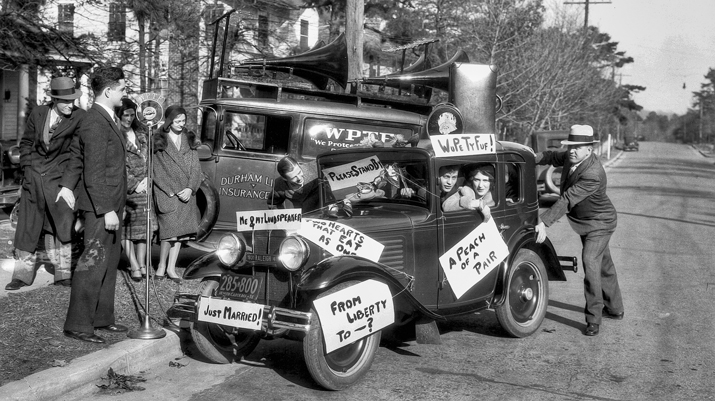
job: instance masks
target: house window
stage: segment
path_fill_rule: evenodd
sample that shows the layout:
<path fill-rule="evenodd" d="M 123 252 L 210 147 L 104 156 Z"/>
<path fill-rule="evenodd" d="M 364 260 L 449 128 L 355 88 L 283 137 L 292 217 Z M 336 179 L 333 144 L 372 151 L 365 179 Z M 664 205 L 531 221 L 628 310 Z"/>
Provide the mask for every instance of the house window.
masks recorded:
<path fill-rule="evenodd" d="M 308 41 L 308 32 L 309 24 L 307 20 L 301 19 L 300 22 L 300 49 L 303 50 L 307 50 L 309 46 Z"/>
<path fill-rule="evenodd" d="M 268 16 L 264 15 L 259 15 L 258 19 L 257 42 L 259 47 L 268 47 L 268 31 L 269 27 L 268 20 Z"/>
<path fill-rule="evenodd" d="M 108 41 L 124 41 L 126 36 L 126 9 L 123 0 L 115 3 L 111 3 L 109 6 L 109 14 L 108 37 Z"/>
<path fill-rule="evenodd" d="M 72 35 L 74 34 L 74 16 L 75 8 L 74 4 L 58 4 L 58 30 L 67 34 Z"/>
<path fill-rule="evenodd" d="M 224 6 L 219 4 L 215 4 L 213 5 L 208 5 L 205 10 L 206 22 L 209 23 L 213 23 L 217 18 L 221 17 L 224 13 Z"/>

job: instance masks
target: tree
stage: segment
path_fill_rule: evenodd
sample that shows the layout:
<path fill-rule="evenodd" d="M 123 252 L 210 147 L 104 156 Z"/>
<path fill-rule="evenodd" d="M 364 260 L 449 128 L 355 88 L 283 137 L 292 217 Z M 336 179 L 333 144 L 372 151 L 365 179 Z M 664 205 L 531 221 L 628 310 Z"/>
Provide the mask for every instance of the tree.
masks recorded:
<path fill-rule="evenodd" d="M 43 67 L 59 72 L 60 65 L 58 60 L 70 63 L 73 58 L 84 58 L 95 61 L 101 57 L 95 36 L 90 34 L 75 37 L 60 30 L 44 20 L 40 14 L 41 8 L 45 1 L 38 0 L 25 0 L 23 1 L 4 1 L 0 16 L 0 66 L 4 69 L 17 69 L 24 65 Z"/>

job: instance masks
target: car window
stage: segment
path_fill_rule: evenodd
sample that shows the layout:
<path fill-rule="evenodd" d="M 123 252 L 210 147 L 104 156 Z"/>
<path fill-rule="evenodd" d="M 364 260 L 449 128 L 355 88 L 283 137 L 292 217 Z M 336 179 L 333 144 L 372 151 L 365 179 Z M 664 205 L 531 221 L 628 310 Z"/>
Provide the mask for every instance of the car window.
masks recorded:
<path fill-rule="evenodd" d="M 496 163 L 468 163 L 464 164 L 443 166 L 439 168 L 437 180 L 437 193 L 440 197 L 442 210 L 447 213 L 468 209 L 472 209 L 477 205 L 470 200 L 482 200 L 487 206 L 492 207 L 498 203 L 496 173 Z M 457 174 L 456 184 L 450 186 L 450 182 L 454 179 L 455 170 Z"/>
<path fill-rule="evenodd" d="M 215 110 L 211 108 L 203 108 L 202 111 L 202 116 L 203 120 L 201 126 L 201 142 L 209 146 L 213 149 L 214 145 L 215 137 L 215 133 L 217 118 Z"/>
<path fill-rule="evenodd" d="M 242 113 L 228 110 L 224 113 L 222 145 L 222 149 L 229 150 L 277 154 L 285 154 L 288 149 L 291 119 L 287 117 Z"/>
<path fill-rule="evenodd" d="M 523 202 L 522 191 L 522 178 L 523 176 L 521 166 L 523 165 L 519 163 L 505 163 L 505 186 L 504 184 L 505 198 L 507 205 L 511 205 Z"/>
<path fill-rule="evenodd" d="M 340 201 L 350 204 L 354 207 L 358 208 L 364 205 L 379 203 L 399 203 L 427 207 L 428 185 L 427 173 L 428 169 L 426 160 L 411 160 L 400 157 L 392 157 L 383 154 L 371 156 L 363 153 L 359 157 L 352 160 L 331 160 L 321 164 L 323 197 L 327 202 Z"/>

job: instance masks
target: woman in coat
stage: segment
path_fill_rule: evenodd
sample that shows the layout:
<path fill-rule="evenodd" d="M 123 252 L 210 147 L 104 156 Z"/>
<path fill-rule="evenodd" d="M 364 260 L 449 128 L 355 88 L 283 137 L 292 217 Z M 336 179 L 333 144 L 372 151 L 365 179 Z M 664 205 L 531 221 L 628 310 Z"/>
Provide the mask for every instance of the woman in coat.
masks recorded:
<path fill-rule="evenodd" d="M 137 105 L 133 101 L 124 98 L 118 113 L 120 120 L 120 129 L 127 141 L 126 147 L 127 196 L 123 228 L 123 246 L 131 267 L 131 278 L 135 281 L 141 281 L 142 277 L 146 275 L 147 233 L 147 141 L 148 135 L 145 127 L 140 124 L 136 118 Z M 150 239 L 157 227 L 156 218 L 152 211 L 152 222 Z"/>
<path fill-rule="evenodd" d="M 194 132 L 185 129 L 186 112 L 181 106 L 173 105 L 165 110 L 165 122 L 154 137 L 153 182 L 156 207 L 161 244 L 159 264 L 157 268 L 156 276 L 161 279 L 167 274 L 170 279 L 179 283 L 180 279 L 175 270 L 178 256 L 182 243 L 195 237 L 200 220 L 200 214 L 196 201 L 196 194 L 203 179 L 197 149 L 199 142 Z"/>

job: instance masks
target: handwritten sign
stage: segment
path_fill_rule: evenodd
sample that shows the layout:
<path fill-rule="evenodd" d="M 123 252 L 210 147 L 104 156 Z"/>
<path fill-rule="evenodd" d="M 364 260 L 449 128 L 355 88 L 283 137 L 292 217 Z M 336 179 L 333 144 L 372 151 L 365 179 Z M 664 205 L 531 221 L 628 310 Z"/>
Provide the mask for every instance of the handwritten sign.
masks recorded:
<path fill-rule="evenodd" d="M 368 280 L 358 284 L 348 287 L 312 302 L 319 317 L 323 334 L 325 340 L 326 354 L 352 343 L 394 323 L 394 307 L 390 290 L 386 284 L 373 280 Z"/>
<path fill-rule="evenodd" d="M 496 142 L 493 134 L 460 134 L 458 135 L 436 135 L 430 137 L 433 149 L 435 153 L 435 157 L 444 157 L 470 155 L 491 154 L 496 153 Z"/>
<path fill-rule="evenodd" d="M 316 219 L 304 219 L 298 234 L 309 240 L 334 255 L 353 255 L 360 256 L 375 262 L 378 261 L 384 248 L 382 244 L 354 229 L 348 226 L 332 221 Z"/>
<path fill-rule="evenodd" d="M 260 330 L 264 306 L 259 304 L 227 300 L 201 296 L 197 305 L 198 315 L 198 320 L 208 322 L 246 329 Z"/>
<path fill-rule="evenodd" d="M 488 222 L 484 222 L 438 259 L 453 291 L 458 299 L 496 267 L 503 260 L 508 256 L 509 251 L 500 234 L 493 218 Z"/>
<path fill-rule="evenodd" d="M 343 188 L 354 187 L 359 183 L 364 182 L 372 182 L 380 173 L 383 169 L 383 165 L 376 156 L 372 156 L 350 163 L 335 167 L 323 169 L 323 173 L 325 178 L 329 183 L 332 190 L 336 191 Z"/>
<path fill-rule="evenodd" d="M 268 230 L 274 229 L 293 230 L 301 229 L 302 213 L 301 209 L 297 208 L 295 209 L 285 209 L 263 210 L 243 212 L 236 212 L 237 220 L 237 231 Z"/>

